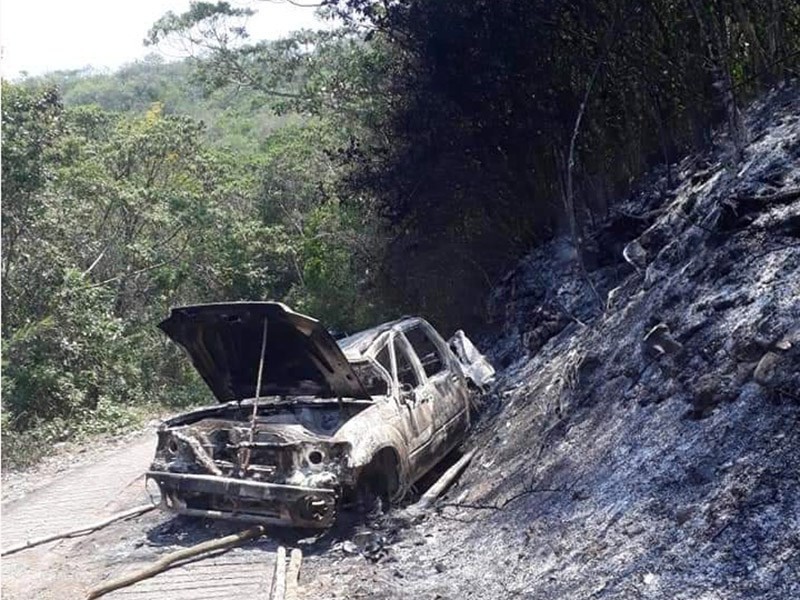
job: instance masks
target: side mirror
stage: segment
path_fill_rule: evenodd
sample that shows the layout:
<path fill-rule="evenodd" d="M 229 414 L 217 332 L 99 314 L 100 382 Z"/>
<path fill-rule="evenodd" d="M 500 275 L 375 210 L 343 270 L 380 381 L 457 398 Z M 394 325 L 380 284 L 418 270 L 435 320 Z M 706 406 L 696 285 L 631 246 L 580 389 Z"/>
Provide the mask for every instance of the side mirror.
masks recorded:
<path fill-rule="evenodd" d="M 412 404 L 416 402 L 416 396 L 414 388 L 412 388 L 410 384 L 406 383 L 402 383 L 400 386 L 399 401 L 401 405 L 406 405 L 411 402 Z"/>

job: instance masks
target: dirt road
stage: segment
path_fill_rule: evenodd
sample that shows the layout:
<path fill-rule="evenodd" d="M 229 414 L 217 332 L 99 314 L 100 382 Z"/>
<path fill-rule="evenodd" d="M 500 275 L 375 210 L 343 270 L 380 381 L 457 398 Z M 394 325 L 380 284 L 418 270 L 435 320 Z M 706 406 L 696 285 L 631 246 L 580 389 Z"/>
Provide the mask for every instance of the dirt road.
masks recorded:
<path fill-rule="evenodd" d="M 83 598 L 89 588 L 103 581 L 150 563 L 166 552 L 238 529 L 234 525 L 192 523 L 190 527 L 182 527 L 182 520 L 153 511 L 138 518 L 112 525 L 88 536 L 54 542 L 2 558 L 2 597 L 8 600 L 37 598 L 44 600 Z M 31 538 L 47 535 L 97 521 L 118 511 L 147 502 L 142 475 L 152 457 L 156 436 L 150 431 L 133 440 L 123 448 L 99 453 L 89 464 L 64 470 L 43 486 L 2 505 L 2 547 L 7 548 Z M 274 543 L 265 539 L 250 545 L 181 566 L 132 587 L 109 594 L 107 598 L 159 599 L 230 598 L 245 596 L 265 597 L 270 583 Z"/>
<path fill-rule="evenodd" d="M 235 549 L 177 566 L 159 575 L 103 597 L 111 599 L 168 600 L 268 598 L 277 545 L 302 548 L 304 556 L 300 582 L 300 597 L 306 600 L 324 598 L 406 597 L 402 580 L 396 575 L 410 557 L 416 556 L 419 545 L 436 538 L 436 531 L 428 531 L 424 523 L 412 528 L 395 510 L 369 525 L 356 515 L 342 514 L 333 528 L 324 532 L 273 529 L 265 536 Z M 175 517 L 155 510 L 136 518 L 114 524 L 86 536 L 54 542 L 2 558 L 2 599 L 68 600 L 85 598 L 87 590 L 103 582 L 149 565 L 168 552 L 242 530 L 242 523 Z M 43 483 L 33 474 L 24 475 L 25 482 L 4 480 L 6 500 L 2 505 L 2 548 L 7 548 L 31 539 L 99 521 L 113 513 L 148 502 L 142 476 L 152 457 L 155 436 L 153 430 L 119 441 L 113 449 L 80 448 L 81 464 L 54 473 L 50 468 Z M 421 491 L 437 477 L 434 473 L 419 484 Z"/>

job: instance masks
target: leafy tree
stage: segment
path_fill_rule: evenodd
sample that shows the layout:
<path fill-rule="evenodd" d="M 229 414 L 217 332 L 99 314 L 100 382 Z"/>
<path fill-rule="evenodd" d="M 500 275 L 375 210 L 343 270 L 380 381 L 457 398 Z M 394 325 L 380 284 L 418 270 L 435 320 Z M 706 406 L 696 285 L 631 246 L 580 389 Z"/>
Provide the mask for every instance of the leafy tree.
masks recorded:
<path fill-rule="evenodd" d="M 285 125 L 302 121 L 303 117 L 295 113 L 280 115 L 253 93 L 244 93 L 233 89 L 211 90 L 200 82 L 189 60 L 166 63 L 155 54 L 142 60 L 126 65 L 112 73 L 94 71 L 90 69 L 56 72 L 22 80 L 21 85 L 28 88 L 51 86 L 59 88 L 64 107 L 95 106 L 111 112 L 132 113 L 142 115 L 148 112 L 155 103 L 161 104 L 163 115 L 186 116 L 205 124 L 202 137 L 216 147 L 247 153 L 257 152 L 271 134 Z"/>
<path fill-rule="evenodd" d="M 35 93 L 8 85 L 4 81 L 2 91 L 4 100 L 2 117 L 4 138 L 3 151 L 2 189 L 3 193 L 2 232 L 3 243 L 2 276 L 4 306 L 11 290 L 9 277 L 15 261 L 19 255 L 19 244 L 43 210 L 44 204 L 41 193 L 53 175 L 47 158 L 59 131 L 63 108 L 56 91 L 51 87 Z"/>
<path fill-rule="evenodd" d="M 176 405 L 210 399 L 182 355 L 154 328 L 173 305 L 210 301 L 275 299 L 288 301 L 344 330 L 374 319 L 380 301 L 362 302 L 363 273 L 376 246 L 360 237 L 366 213 L 341 201 L 337 195 L 339 172 L 326 149 L 340 134 L 326 122 L 308 118 L 260 142 L 263 152 L 230 151 L 209 146 L 202 123 L 166 112 L 157 101 L 144 114 L 109 112 L 95 105 L 64 108 L 57 91 L 26 84 L 4 87 L 3 132 L 8 151 L 3 154 L 4 193 L 3 236 L 15 250 L 3 256 L 3 426 L 12 448 L 4 460 L 19 461 L 31 456 L 31 446 L 129 422 L 137 406 L 157 402 Z"/>
<path fill-rule="evenodd" d="M 230 189 L 220 185 L 237 177 L 220 175 L 237 163 L 222 161 L 202 147 L 200 126 L 185 118 L 164 116 L 157 105 L 143 117 L 127 118 L 90 107 L 64 110 L 54 90 L 9 85 L 4 88 L 3 133 L 6 149 L 3 154 L 3 243 L 14 251 L 4 253 L 3 290 L 4 425 L 9 435 L 57 423 L 80 423 L 85 430 L 108 413 L 108 406 L 128 406 L 149 401 L 169 401 L 163 383 L 171 378 L 184 379 L 185 365 L 175 352 L 167 353 L 153 326 L 171 304 L 215 294 L 215 287 L 192 264 L 202 256 L 203 246 L 191 244 L 194 239 L 209 239 L 216 215 L 230 198 Z"/>

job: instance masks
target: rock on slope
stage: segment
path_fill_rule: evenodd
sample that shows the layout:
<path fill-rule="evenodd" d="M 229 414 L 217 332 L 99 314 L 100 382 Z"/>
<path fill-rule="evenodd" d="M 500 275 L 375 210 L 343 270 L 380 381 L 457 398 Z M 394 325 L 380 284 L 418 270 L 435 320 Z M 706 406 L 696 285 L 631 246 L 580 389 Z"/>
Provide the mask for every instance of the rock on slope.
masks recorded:
<path fill-rule="evenodd" d="M 345 585 L 348 597 L 491 598 L 800 598 L 800 171 L 800 92 L 796 87 L 777 90 L 747 111 L 750 142 L 743 162 L 734 162 L 720 135 L 718 150 L 683 160 L 670 175 L 655 173 L 645 190 L 621 205 L 595 240 L 590 262 L 594 284 L 608 305 L 599 315 L 593 295 L 574 270 L 564 240 L 557 240 L 526 258 L 495 292 L 491 305 L 503 329 L 492 349 L 493 358 L 502 369 L 494 402 L 489 405 L 473 440 L 479 451 L 459 485 L 422 525 L 400 531 L 388 558 L 373 568 L 369 585 L 356 582 L 365 572 L 357 569 Z"/>

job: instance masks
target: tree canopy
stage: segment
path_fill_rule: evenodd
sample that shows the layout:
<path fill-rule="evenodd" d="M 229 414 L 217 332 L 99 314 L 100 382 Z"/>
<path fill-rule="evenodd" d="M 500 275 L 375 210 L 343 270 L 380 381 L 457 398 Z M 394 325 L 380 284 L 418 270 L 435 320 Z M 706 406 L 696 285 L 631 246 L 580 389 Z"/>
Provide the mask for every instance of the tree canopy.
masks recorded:
<path fill-rule="evenodd" d="M 36 434 L 47 440 L 71 437 L 78 422 L 84 430 L 127 422 L 130 407 L 152 402 L 180 403 L 208 399 L 185 362 L 154 329 L 171 305 L 217 300 L 278 298 L 344 332 L 401 313 L 423 314 L 444 330 L 483 325 L 486 295 L 521 254 L 559 232 L 570 231 L 580 261 L 594 260 L 589 234 L 648 168 L 661 163 L 668 173 L 682 155 L 709 142 L 712 127 L 726 125 L 731 145 L 740 148 L 747 134 L 738 114 L 743 103 L 765 88 L 796 75 L 800 50 L 800 4 L 786 0 L 531 0 L 321 0 L 319 11 L 332 22 L 328 30 L 295 32 L 278 41 L 252 40 L 245 26 L 249 11 L 224 2 L 193 2 L 184 14 L 168 13 L 152 26 L 147 43 L 181 46 L 188 58 L 173 64 L 151 57 L 113 73 L 63 72 L 3 85 L 2 239 L 4 457 L 13 460 Z"/>
<path fill-rule="evenodd" d="M 337 173 L 325 148 L 336 143 L 338 132 L 316 117 L 306 117 L 251 145 L 260 150 L 232 150 L 210 142 L 204 124 L 185 116 L 165 113 L 161 102 L 154 102 L 146 112 L 111 112 L 94 105 L 65 106 L 57 88 L 3 83 L 3 233 L 2 294 L 4 460 L 19 460 L 38 434 L 49 440 L 72 437 L 78 427 L 83 431 L 130 424 L 135 407 L 150 403 L 180 404 L 210 400 L 183 357 L 165 341 L 155 327 L 172 306 L 210 301 L 277 299 L 323 318 L 330 326 L 346 330 L 370 323 L 379 311 L 380 299 L 363 295 L 365 276 L 380 246 L 378 228 L 369 215 L 343 203 L 337 194 Z"/>
<path fill-rule="evenodd" d="M 741 145 L 740 106 L 759 90 L 795 73 L 800 47 L 800 10 L 794 2 L 666 0 L 540 1 L 323 0 L 320 11 L 342 26 L 326 32 L 300 32 L 278 42 L 252 42 L 238 20 L 243 16 L 225 4 L 195 3 L 185 15 L 166 15 L 151 31 L 150 42 L 181 41 L 196 50 L 197 77 L 210 89 L 250 88 L 279 110 L 289 108 L 327 119 L 352 136 L 349 145 L 335 149 L 343 167 L 345 196 L 368 199 L 389 224 L 389 244 L 377 282 L 383 295 L 409 310 L 422 310 L 447 326 L 482 321 L 482 298 L 520 253 L 568 226 L 578 244 L 645 170 L 657 162 L 669 166 L 690 149 L 708 144 L 711 128 L 727 120 L 733 144 Z"/>

